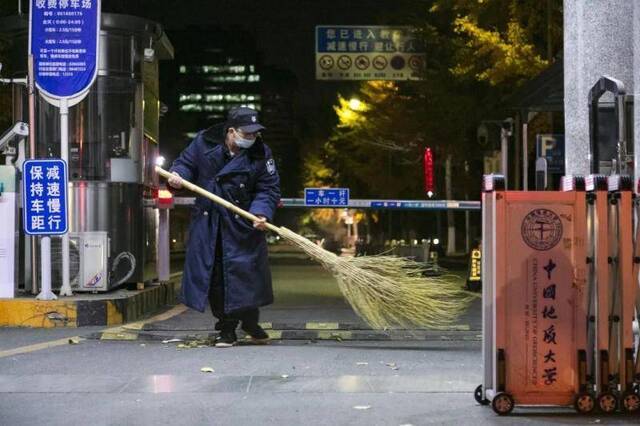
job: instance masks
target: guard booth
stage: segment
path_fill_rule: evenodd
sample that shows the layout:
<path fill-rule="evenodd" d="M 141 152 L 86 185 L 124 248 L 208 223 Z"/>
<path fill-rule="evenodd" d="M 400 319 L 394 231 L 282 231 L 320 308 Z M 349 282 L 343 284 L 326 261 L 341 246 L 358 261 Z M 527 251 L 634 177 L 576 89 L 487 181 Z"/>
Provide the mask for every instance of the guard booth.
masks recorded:
<path fill-rule="evenodd" d="M 73 291 L 106 291 L 121 284 L 147 282 L 157 278 L 156 257 L 156 242 L 159 217 L 154 198 L 158 191 L 158 178 L 153 169 L 159 154 L 159 123 L 160 109 L 158 71 L 158 61 L 173 59 L 173 47 L 158 23 L 132 16 L 103 13 L 101 17 L 100 45 L 97 78 L 85 100 L 69 109 L 69 220 L 71 267 L 70 275 Z M 12 40 L 3 74 L 23 78 L 27 73 L 28 15 L 0 19 L 0 35 Z M 60 157 L 60 124 L 58 109 L 36 96 L 36 158 Z M 20 237 L 20 285 L 29 288 L 31 275 L 38 273 L 29 256 L 29 238 Z M 28 121 L 28 95 L 25 86 L 13 85 L 13 121 Z M 61 283 L 61 243 L 55 239 L 52 243 L 53 283 Z"/>

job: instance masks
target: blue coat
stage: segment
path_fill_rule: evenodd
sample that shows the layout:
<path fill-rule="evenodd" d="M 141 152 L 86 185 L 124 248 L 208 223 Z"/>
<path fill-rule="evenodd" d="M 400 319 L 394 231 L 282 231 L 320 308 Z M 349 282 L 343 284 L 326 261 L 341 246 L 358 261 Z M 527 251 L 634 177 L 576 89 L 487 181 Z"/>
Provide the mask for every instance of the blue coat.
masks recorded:
<path fill-rule="evenodd" d="M 197 196 L 192 212 L 180 298 L 185 305 L 202 312 L 208 304 L 208 293 L 214 266 L 216 239 L 220 226 L 224 283 L 225 289 L 224 307 L 225 313 L 272 304 L 273 296 L 265 233 L 254 228 L 252 223 L 208 199 Z M 224 143 L 225 129 L 221 124 L 200 132 L 174 162 L 171 168 L 183 178 L 223 198 L 256 215 L 263 215 L 271 223 L 280 197 L 279 178 L 270 149 L 258 138 L 251 148 L 241 151 L 225 163 L 227 149 Z"/>

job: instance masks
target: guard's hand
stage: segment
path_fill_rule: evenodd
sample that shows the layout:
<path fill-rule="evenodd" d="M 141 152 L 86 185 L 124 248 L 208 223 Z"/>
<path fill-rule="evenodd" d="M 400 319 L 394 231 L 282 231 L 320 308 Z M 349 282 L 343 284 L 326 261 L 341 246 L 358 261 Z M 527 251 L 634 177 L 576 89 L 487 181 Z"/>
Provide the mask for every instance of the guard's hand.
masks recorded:
<path fill-rule="evenodd" d="M 260 215 L 256 217 L 259 219 L 253 222 L 254 229 L 255 228 L 259 230 L 264 231 L 267 229 L 266 224 L 267 220 L 266 217 Z"/>
<path fill-rule="evenodd" d="M 178 173 L 176 172 L 172 172 L 172 176 L 168 178 L 168 181 L 169 185 L 179 190 L 182 186 L 182 179 Z"/>

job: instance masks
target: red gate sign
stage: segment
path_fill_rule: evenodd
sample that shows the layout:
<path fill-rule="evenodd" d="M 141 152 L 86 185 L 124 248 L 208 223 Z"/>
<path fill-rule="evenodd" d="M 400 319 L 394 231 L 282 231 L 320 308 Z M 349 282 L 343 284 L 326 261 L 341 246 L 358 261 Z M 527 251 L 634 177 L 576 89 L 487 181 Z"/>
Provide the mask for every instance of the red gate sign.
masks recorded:
<path fill-rule="evenodd" d="M 434 192 L 434 164 L 433 153 L 430 147 L 426 147 L 424 153 L 424 174 L 425 192 L 429 197 L 433 196 Z"/>

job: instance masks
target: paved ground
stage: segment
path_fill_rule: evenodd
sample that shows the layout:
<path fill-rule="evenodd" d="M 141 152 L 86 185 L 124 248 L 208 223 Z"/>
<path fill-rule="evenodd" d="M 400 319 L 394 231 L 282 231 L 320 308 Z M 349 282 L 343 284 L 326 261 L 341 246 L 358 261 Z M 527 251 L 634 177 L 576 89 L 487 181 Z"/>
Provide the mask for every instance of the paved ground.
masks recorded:
<path fill-rule="evenodd" d="M 443 424 L 467 425 L 488 424 L 638 424 L 640 417 L 582 417 L 567 409 L 516 410 L 511 417 L 499 418 L 489 408 L 476 405 L 471 392 L 480 383 L 481 363 L 479 332 L 479 306 L 477 302 L 460 321 L 457 329 L 434 331 L 421 335 L 413 331 L 399 340 L 384 340 L 384 334 L 377 334 L 369 341 L 307 339 L 300 333 L 295 340 L 278 340 L 267 346 L 244 345 L 227 349 L 210 348 L 207 341 L 213 323 L 209 313 L 202 314 L 175 308 L 173 318 L 150 322 L 132 334 L 137 340 L 121 341 L 95 340 L 105 334 L 94 328 L 45 330 L 0 329 L 0 424 L 95 425 L 205 425 L 218 424 L 241 425 L 410 425 Z M 263 311 L 263 320 L 295 327 L 312 323 L 348 325 L 354 330 L 365 328 L 341 299 L 333 279 L 316 266 L 274 266 L 277 305 Z M 146 338 L 142 331 L 162 337 L 200 335 L 193 348 L 183 347 L 185 342 L 163 343 L 159 340 Z M 202 372 L 207 366 L 214 372 Z"/>

